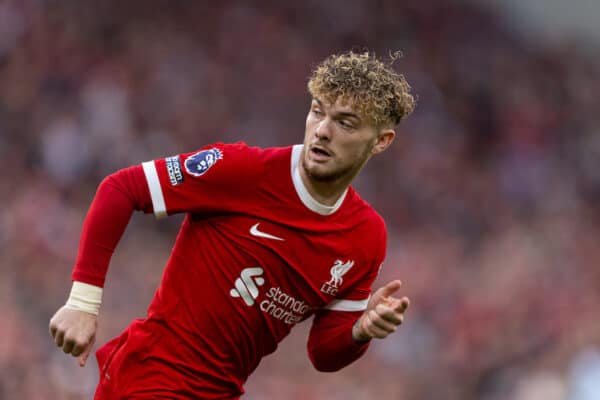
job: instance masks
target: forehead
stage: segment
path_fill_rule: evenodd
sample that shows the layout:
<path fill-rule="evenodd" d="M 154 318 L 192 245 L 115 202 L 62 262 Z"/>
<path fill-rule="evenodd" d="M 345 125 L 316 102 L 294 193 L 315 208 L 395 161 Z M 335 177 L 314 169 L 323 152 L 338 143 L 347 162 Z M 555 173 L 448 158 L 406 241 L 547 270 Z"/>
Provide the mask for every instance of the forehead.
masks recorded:
<path fill-rule="evenodd" d="M 340 113 L 349 114 L 353 114 L 357 117 L 361 116 L 358 109 L 352 100 L 346 99 L 339 97 L 333 103 L 326 99 L 319 97 L 313 97 L 313 102 L 324 108 L 328 109 L 333 112 Z"/>

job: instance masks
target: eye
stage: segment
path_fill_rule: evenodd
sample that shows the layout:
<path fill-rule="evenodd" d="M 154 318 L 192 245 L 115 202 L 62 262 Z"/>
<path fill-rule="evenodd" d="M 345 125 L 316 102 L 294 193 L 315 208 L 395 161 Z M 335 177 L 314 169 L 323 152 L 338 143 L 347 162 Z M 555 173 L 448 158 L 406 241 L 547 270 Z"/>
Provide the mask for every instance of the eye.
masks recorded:
<path fill-rule="evenodd" d="M 339 123 L 344 129 L 349 130 L 354 129 L 354 125 L 350 122 L 346 120 L 340 120 Z"/>
<path fill-rule="evenodd" d="M 323 113 L 320 109 L 315 107 L 315 108 L 312 109 L 312 111 L 315 115 L 319 116 L 323 115 Z"/>

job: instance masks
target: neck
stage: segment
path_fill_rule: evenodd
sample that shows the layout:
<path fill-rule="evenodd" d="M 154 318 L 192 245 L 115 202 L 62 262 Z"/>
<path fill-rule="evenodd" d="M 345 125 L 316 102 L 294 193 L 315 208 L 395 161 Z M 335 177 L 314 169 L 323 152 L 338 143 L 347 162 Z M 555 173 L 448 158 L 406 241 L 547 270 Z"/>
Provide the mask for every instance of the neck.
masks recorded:
<path fill-rule="evenodd" d="M 327 206 L 332 206 L 336 203 L 346 190 L 350 184 L 352 179 L 345 179 L 341 178 L 334 181 L 326 182 L 321 182 L 311 178 L 305 170 L 301 162 L 299 168 L 300 176 L 304 185 L 311 196 L 318 202 Z"/>

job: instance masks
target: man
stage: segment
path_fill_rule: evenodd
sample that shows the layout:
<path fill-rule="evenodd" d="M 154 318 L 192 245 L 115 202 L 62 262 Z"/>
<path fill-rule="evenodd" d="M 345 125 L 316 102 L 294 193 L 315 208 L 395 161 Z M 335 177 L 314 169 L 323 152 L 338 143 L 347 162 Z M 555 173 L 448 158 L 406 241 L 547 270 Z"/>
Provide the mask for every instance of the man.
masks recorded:
<path fill-rule="evenodd" d="M 371 295 L 371 287 L 385 256 L 386 232 L 383 220 L 349 185 L 370 157 L 387 149 L 395 137 L 394 127 L 415 108 L 406 79 L 393 71 L 391 63 L 385 64 L 370 54 L 347 53 L 328 57 L 313 72 L 307 87 L 313 98 L 306 121 L 304 144 L 281 148 L 260 149 L 240 143 L 211 145 L 192 153 L 152 161 L 116 172 L 101 183 L 85 220 L 69 300 L 50 320 L 50 332 L 57 346 L 84 365 L 93 346 L 104 281 L 109 261 L 134 209 L 152 213 L 159 217 L 181 212 L 187 213 L 146 319 L 135 321 L 120 335 L 96 351 L 101 375 L 95 399 L 148 398 L 154 396 L 183 399 L 196 398 L 238 399 L 243 393 L 243 384 L 263 356 L 272 352 L 295 324 L 314 315 L 308 342 L 309 357 L 319 371 L 336 371 L 358 359 L 366 350 L 371 338 L 385 338 L 401 324 L 409 302 L 406 297 L 394 297 L 401 284 L 395 279 Z"/>

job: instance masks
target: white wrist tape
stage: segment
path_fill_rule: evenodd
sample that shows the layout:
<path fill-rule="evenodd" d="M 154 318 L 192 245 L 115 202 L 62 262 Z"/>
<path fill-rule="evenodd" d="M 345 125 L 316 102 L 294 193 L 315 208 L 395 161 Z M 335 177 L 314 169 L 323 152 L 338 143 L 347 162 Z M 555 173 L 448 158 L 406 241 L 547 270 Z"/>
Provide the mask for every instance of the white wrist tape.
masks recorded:
<path fill-rule="evenodd" d="M 65 307 L 71 309 L 83 311 L 91 314 L 98 315 L 102 299 L 103 288 L 81 282 L 74 281 L 71 290 L 70 295 L 66 303 Z"/>

